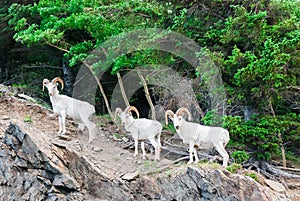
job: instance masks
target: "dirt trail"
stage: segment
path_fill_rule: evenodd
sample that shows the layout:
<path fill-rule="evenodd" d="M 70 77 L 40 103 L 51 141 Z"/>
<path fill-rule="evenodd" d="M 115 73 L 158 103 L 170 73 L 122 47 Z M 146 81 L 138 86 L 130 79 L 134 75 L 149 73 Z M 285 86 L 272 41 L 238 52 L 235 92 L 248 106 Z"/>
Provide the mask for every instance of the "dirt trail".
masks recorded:
<path fill-rule="evenodd" d="M 139 150 L 139 156 L 135 159 L 132 154 L 134 153 L 122 148 L 124 142 L 113 139 L 113 133 L 107 130 L 106 126 L 102 127 L 98 126 L 96 138 L 91 144 L 88 144 L 88 132 L 85 128 L 82 132 L 77 128 L 77 124 L 72 120 L 68 118 L 66 123 L 67 129 L 66 137 L 69 139 L 63 139 L 57 134 L 58 128 L 58 121 L 56 116 L 49 110 L 29 101 L 11 96 L 5 96 L 0 99 L 0 133 L 3 134 L 10 122 L 17 124 L 25 131 L 38 136 L 41 132 L 47 135 L 48 139 L 41 139 L 41 144 L 43 144 L 43 140 L 50 140 L 50 144 L 54 143 L 68 147 L 73 150 L 78 152 L 82 156 L 86 158 L 102 172 L 112 179 L 118 178 L 127 173 L 145 174 L 149 174 L 152 172 L 156 172 L 172 163 L 171 161 L 164 159 L 157 163 L 153 162 L 154 154 L 148 153 L 149 160 L 141 160 L 141 150 Z M 104 125 L 99 118 L 97 118 L 98 124 Z M 112 128 L 113 130 L 117 128 Z"/>

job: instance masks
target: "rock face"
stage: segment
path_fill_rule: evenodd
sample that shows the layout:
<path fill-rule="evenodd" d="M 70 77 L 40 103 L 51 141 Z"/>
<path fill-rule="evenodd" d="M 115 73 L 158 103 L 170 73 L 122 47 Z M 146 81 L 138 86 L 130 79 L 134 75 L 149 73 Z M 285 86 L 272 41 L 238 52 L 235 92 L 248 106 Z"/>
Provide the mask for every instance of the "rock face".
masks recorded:
<path fill-rule="evenodd" d="M 0 178 L 1 185 L 0 189 L 0 200 L 56 200 L 62 197 L 61 191 L 70 192 L 75 192 L 79 189 L 75 182 L 65 177 L 58 168 L 51 164 L 51 162 L 44 153 L 40 151 L 36 145 L 27 134 L 23 133 L 18 126 L 11 124 L 5 133 L 4 144 L 1 144 L 0 171 L 1 171 Z M 68 184 L 63 187 L 59 185 L 59 181 Z"/>
<path fill-rule="evenodd" d="M 189 200 L 193 201 L 198 200 L 234 201 L 241 200 L 261 200 L 284 201 L 288 200 L 285 194 L 276 192 L 267 187 L 261 185 L 249 177 L 236 174 L 232 174 L 224 169 L 207 168 L 192 166 L 183 166 L 183 171 L 176 175 L 163 172 L 155 176 L 144 175 L 138 174 L 130 179 L 123 179 L 119 177 L 112 179 L 107 176 L 87 159 L 76 152 L 61 144 L 50 144 L 38 142 L 40 136 L 32 136 L 22 131 L 18 125 L 10 124 L 6 131 L 1 145 L 0 158 L 0 200 L 75 200 L 176 200 Z"/>
<path fill-rule="evenodd" d="M 93 200 L 95 195 L 98 198 L 108 198 L 115 194 L 117 199 L 126 196 L 118 186 L 100 173 L 84 158 L 80 157 L 79 155 L 63 146 L 59 145 L 52 145 L 50 149 L 41 148 L 37 146 L 29 135 L 21 131 L 18 125 L 10 124 L 9 128 L 6 130 L 0 154 L 0 180 L 1 184 L 0 189 L 0 200 L 83 200 L 89 198 Z M 120 189 L 120 192 L 115 190 Z"/>

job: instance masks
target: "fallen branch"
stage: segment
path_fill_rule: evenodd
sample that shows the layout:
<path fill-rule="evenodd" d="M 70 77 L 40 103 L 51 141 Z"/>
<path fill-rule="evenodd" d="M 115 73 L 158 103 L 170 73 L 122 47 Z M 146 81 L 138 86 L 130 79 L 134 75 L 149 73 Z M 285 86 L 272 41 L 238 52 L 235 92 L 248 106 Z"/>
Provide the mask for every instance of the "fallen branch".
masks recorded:
<path fill-rule="evenodd" d="M 173 160 L 173 164 L 174 164 L 178 163 L 184 160 L 189 160 L 189 156 L 186 156 L 179 158 L 174 161 Z"/>
<path fill-rule="evenodd" d="M 297 178 L 300 178 L 300 175 L 292 174 L 279 169 L 268 163 L 264 161 L 261 161 L 261 165 L 259 166 L 261 166 L 263 170 L 267 171 L 278 177 Z"/>
<path fill-rule="evenodd" d="M 277 167 L 278 169 L 283 170 L 295 172 L 298 172 L 300 175 L 300 169 L 294 168 L 283 167 L 279 166 L 281 167 Z"/>

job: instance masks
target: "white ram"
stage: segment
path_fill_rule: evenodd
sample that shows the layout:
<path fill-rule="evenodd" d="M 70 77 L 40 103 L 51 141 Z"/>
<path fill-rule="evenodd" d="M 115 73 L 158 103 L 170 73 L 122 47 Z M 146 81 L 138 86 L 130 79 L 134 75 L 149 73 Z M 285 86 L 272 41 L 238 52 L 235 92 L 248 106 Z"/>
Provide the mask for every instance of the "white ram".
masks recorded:
<path fill-rule="evenodd" d="M 59 129 L 58 133 L 65 134 L 66 132 L 66 127 L 65 123 L 66 115 L 68 115 L 73 118 L 76 119 L 80 118 L 81 120 L 88 129 L 89 131 L 89 142 L 90 144 L 95 137 L 96 131 L 96 125 L 89 120 L 90 116 L 95 113 L 95 107 L 87 102 L 86 102 L 75 99 L 68 96 L 59 94 L 59 92 L 57 88 L 58 84 L 58 81 L 61 85 L 63 90 L 64 85 L 63 81 L 61 78 L 57 77 L 50 82 L 47 78 L 43 80 L 43 92 L 45 86 L 48 90 L 54 113 L 58 114 L 59 118 Z"/>
<path fill-rule="evenodd" d="M 115 112 L 115 116 L 118 115 L 121 119 L 122 125 L 125 129 L 125 130 L 131 134 L 135 142 L 135 151 L 134 156 L 138 156 L 138 140 L 144 140 L 148 139 L 155 149 L 155 160 L 160 160 L 160 155 L 161 147 L 160 136 L 162 131 L 162 127 L 161 123 L 155 120 L 151 120 L 143 118 L 139 119 L 134 119 L 130 111 L 134 111 L 137 115 L 139 118 L 139 113 L 137 109 L 133 106 L 128 106 L 123 112 L 121 108 L 116 108 Z M 146 153 L 144 147 L 144 141 L 141 142 L 141 147 L 143 154 L 143 159 L 147 158 L 146 157 Z"/>
<path fill-rule="evenodd" d="M 188 120 L 191 121 L 191 115 L 187 108 L 182 107 L 177 110 L 175 114 L 172 110 L 167 110 L 165 113 L 166 124 L 168 124 L 168 116 L 172 120 L 175 128 L 180 137 L 183 141 L 183 143 L 189 143 L 189 149 L 190 157 L 189 164 L 193 162 L 193 152 L 195 157 L 195 162 L 196 164 L 199 160 L 195 146 L 205 149 L 210 149 L 215 148 L 222 157 L 223 159 L 223 167 L 228 165 L 229 156 L 225 149 L 226 146 L 229 141 L 229 132 L 225 129 L 220 127 L 216 127 L 206 126 L 191 122 L 187 122 L 183 117 L 184 113 L 188 115 Z"/>

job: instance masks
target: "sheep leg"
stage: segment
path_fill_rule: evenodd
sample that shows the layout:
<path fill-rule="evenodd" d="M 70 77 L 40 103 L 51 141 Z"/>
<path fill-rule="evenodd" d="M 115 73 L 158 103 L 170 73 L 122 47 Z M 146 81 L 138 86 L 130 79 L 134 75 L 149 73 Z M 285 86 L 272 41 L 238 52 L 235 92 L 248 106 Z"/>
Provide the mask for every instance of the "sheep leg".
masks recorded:
<path fill-rule="evenodd" d="M 216 148 L 216 149 L 221 156 L 222 156 L 223 160 L 223 165 L 225 168 L 228 164 L 229 156 L 225 149 L 222 145 L 222 143 L 220 143 L 214 147 Z"/>
<path fill-rule="evenodd" d="M 147 159 L 146 158 L 145 145 L 144 141 L 141 142 L 142 156 L 143 160 Z"/>
<path fill-rule="evenodd" d="M 66 114 L 63 110 L 61 113 L 61 122 L 62 130 L 62 134 L 65 134 L 66 132 L 66 123 L 65 122 L 66 118 Z"/>
<path fill-rule="evenodd" d="M 194 147 L 194 143 L 191 143 L 189 146 L 189 151 L 190 159 L 188 163 L 189 164 L 191 164 L 193 161 L 193 157 Z"/>
<path fill-rule="evenodd" d="M 59 129 L 58 134 L 62 133 L 62 120 L 60 114 L 58 117 L 59 122 L 58 120 L 59 124 Z"/>
<path fill-rule="evenodd" d="M 153 146 L 155 149 L 155 159 L 153 160 L 158 161 L 160 160 L 160 156 L 161 146 L 159 137 L 156 141 L 155 137 L 153 138 L 149 138 L 150 142 Z"/>
<path fill-rule="evenodd" d="M 157 142 L 161 148 L 161 139 L 160 141 L 161 130 L 160 132 L 157 136 Z"/>
<path fill-rule="evenodd" d="M 195 158 L 195 163 L 198 163 L 199 162 L 199 158 L 198 157 L 196 148 L 194 146 L 193 150 Z"/>
<path fill-rule="evenodd" d="M 135 151 L 134 156 L 135 158 L 138 154 L 138 139 L 136 139 L 138 138 L 134 139 L 135 143 Z"/>
<path fill-rule="evenodd" d="M 95 139 L 96 131 L 96 125 L 92 122 L 89 120 L 89 116 L 91 115 L 82 113 L 81 112 L 80 117 L 81 119 L 84 124 L 88 129 L 89 133 L 89 138 L 88 143 L 90 143 L 94 140 L 92 139 Z"/>

